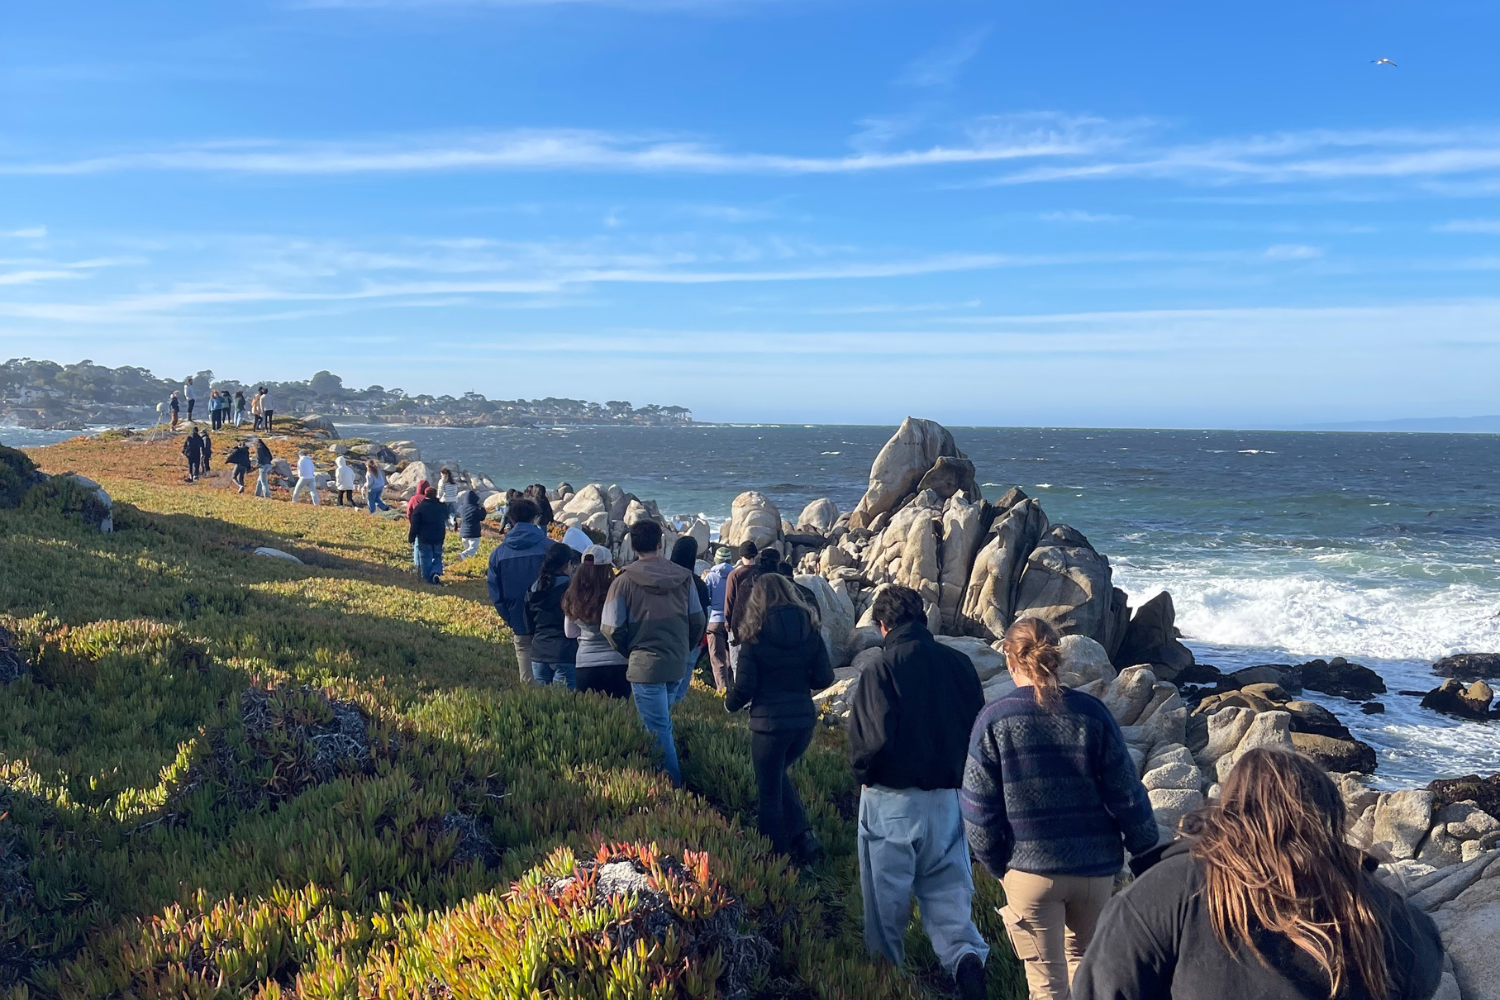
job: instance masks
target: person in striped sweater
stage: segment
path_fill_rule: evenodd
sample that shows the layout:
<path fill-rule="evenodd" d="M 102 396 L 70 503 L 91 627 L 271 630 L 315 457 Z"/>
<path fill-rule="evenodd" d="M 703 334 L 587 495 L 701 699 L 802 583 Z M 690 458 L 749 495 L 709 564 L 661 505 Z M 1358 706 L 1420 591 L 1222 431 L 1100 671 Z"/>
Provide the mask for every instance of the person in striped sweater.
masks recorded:
<path fill-rule="evenodd" d="M 1003 650 L 1017 689 L 983 708 L 972 729 L 960 800 L 969 844 L 980 863 L 1003 882 L 1008 904 L 1000 911 L 1017 956 L 1023 960 L 1033 1000 L 1068 1000 L 1071 982 L 1124 862 L 1121 844 L 1136 856 L 1156 846 L 1158 830 L 1148 797 L 1129 755 L 1119 725 L 1101 700 L 1058 684 L 1061 659 L 1056 630 L 1042 619 L 1024 618 L 1012 625 L 1003 638 Z"/>

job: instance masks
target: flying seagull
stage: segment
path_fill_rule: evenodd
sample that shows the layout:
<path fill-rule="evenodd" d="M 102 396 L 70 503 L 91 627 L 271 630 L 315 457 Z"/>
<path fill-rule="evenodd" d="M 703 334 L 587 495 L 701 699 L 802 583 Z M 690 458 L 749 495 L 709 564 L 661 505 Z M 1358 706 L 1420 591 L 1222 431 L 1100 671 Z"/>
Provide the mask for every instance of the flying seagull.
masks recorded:
<path fill-rule="evenodd" d="M 1387 65 L 1393 68 L 1397 68 L 1397 64 L 1388 58 L 1382 57 L 1375 60 L 1371 60 L 1371 63 L 1378 66 Z"/>

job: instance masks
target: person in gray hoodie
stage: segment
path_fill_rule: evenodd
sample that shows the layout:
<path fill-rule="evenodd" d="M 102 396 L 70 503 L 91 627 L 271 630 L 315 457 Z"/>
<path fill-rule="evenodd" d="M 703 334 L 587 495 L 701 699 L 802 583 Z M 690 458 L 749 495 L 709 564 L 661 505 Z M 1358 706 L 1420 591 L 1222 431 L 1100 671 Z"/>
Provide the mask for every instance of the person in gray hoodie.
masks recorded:
<path fill-rule="evenodd" d="M 605 602 L 601 624 L 603 634 L 619 653 L 628 658 L 627 675 L 642 724 L 657 737 L 665 757 L 665 768 L 675 786 L 681 787 L 682 778 L 674 742 L 670 711 L 671 695 L 684 675 L 688 650 L 698 645 L 704 633 L 707 617 L 690 571 L 661 557 L 662 527 L 655 522 L 644 518 L 630 527 L 631 546 L 639 558 L 623 570 L 612 583 Z"/>
<path fill-rule="evenodd" d="M 578 641 L 575 670 L 576 690 L 580 692 L 596 691 L 613 698 L 631 698 L 632 690 L 627 674 L 628 662 L 603 635 L 601 625 L 604 605 L 615 574 L 611 551 L 603 545 L 589 545 L 582 553 L 580 567 L 573 576 L 562 602 L 565 619 L 565 635 Z"/>
<path fill-rule="evenodd" d="M 487 579 L 491 602 L 511 630 L 519 668 L 520 679 L 523 684 L 532 683 L 531 633 L 524 611 L 526 595 L 535 582 L 550 541 L 542 530 L 533 522 L 539 515 L 538 507 L 531 501 L 521 497 L 512 503 L 507 513 L 509 527 L 501 544 L 492 551 L 488 564 Z"/>

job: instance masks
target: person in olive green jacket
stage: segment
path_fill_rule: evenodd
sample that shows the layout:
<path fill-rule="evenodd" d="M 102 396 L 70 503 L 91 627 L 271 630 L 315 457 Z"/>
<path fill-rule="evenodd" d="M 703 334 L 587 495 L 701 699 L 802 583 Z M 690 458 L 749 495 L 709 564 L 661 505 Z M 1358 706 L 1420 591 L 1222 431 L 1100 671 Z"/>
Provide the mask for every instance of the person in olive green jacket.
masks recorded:
<path fill-rule="evenodd" d="M 628 660 L 627 675 L 639 714 L 645 727 L 657 737 L 665 756 L 665 769 L 676 787 L 683 781 L 674 743 L 670 710 L 670 694 L 683 677 L 687 652 L 701 641 L 706 625 L 706 610 L 699 599 L 692 572 L 661 557 L 662 527 L 653 521 L 643 519 L 630 527 L 631 546 L 639 558 L 628 566 L 612 581 L 602 614 L 601 631 L 610 644 Z"/>

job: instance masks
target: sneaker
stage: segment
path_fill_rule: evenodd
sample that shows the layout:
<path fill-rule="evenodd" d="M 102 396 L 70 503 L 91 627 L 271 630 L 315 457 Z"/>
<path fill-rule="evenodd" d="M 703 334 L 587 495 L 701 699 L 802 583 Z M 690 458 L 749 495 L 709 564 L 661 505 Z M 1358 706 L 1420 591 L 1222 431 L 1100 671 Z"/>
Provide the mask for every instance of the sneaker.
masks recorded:
<path fill-rule="evenodd" d="M 960 961 L 954 973 L 959 1000 L 986 1000 L 987 991 L 984 966 L 977 954 L 969 951 Z"/>
<path fill-rule="evenodd" d="M 810 829 L 803 832 L 792 845 L 791 856 L 795 864 L 801 867 L 808 867 L 823 861 L 824 851 L 822 844 Z"/>

